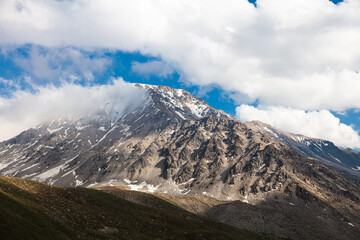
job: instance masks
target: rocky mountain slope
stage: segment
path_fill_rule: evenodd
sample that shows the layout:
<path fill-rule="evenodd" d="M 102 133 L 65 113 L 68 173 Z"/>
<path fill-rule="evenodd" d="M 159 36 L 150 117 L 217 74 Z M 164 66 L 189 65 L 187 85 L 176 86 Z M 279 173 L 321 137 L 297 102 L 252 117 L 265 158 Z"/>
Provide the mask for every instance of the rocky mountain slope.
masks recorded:
<path fill-rule="evenodd" d="M 186 120 L 193 120 L 210 115 L 225 116 L 225 113 L 215 110 L 202 100 L 183 90 L 177 90 L 166 87 L 159 87 L 143 85 L 148 95 L 143 104 L 127 114 L 121 116 L 115 111 L 117 103 L 108 103 L 91 115 L 74 117 L 62 116 L 54 120 L 45 122 L 37 127 L 24 132 L 14 138 L 0 144 L 0 171 L 2 175 L 28 178 L 52 184 L 65 186 L 88 185 L 97 181 L 108 181 L 114 179 L 114 171 L 125 172 L 124 169 L 119 169 L 118 163 L 123 162 L 129 165 L 141 162 L 140 155 L 144 154 L 144 150 L 150 146 L 156 139 L 160 139 L 159 135 L 167 139 L 176 127 Z M 122 178 L 118 177 L 114 180 L 126 178 L 127 173 Z"/>
<path fill-rule="evenodd" d="M 0 174 L 36 180 L 59 186 L 78 186 L 91 187 L 109 185 L 123 185 L 131 189 L 184 195 L 191 194 L 198 194 L 215 198 L 219 200 L 238 200 L 256 205 L 269 204 L 273 207 L 292 204 L 303 207 L 310 206 L 309 212 L 315 212 L 321 209 L 335 209 L 331 215 L 340 226 L 345 225 L 353 235 L 347 235 L 351 239 L 360 232 L 360 185 L 350 180 L 337 171 L 322 164 L 324 163 L 334 168 L 347 170 L 347 176 L 358 176 L 358 171 L 350 169 L 358 164 L 357 155 L 335 147 L 327 149 L 325 144 L 330 147 L 330 142 L 306 138 L 302 141 L 299 136 L 280 131 L 258 122 L 243 123 L 220 111 L 214 109 L 202 100 L 185 91 L 161 86 L 139 85 L 148 94 L 142 105 L 120 116 L 110 102 L 90 116 L 72 117 L 61 117 L 40 125 L 0 144 Z M 307 237 L 298 232 L 288 236 Z M 353 160 L 345 160 L 344 156 L 353 156 Z M 336 148 L 344 154 L 335 154 Z M 338 156 L 341 163 L 336 164 Z"/>
<path fill-rule="evenodd" d="M 332 142 L 325 140 L 312 138 L 297 134 L 286 132 L 275 128 L 268 124 L 257 121 L 247 122 L 246 126 L 255 131 L 258 131 L 284 143 L 305 156 L 313 158 L 326 165 L 337 170 L 350 179 L 360 182 L 360 153 L 350 149 L 346 149 L 335 146 Z"/>
<path fill-rule="evenodd" d="M 205 239 L 239 239 L 257 239 L 261 240 L 279 239 L 272 236 L 234 228 L 191 213 L 161 199 L 147 194 L 143 198 L 148 200 L 148 205 L 137 204 L 116 196 L 118 189 L 113 189 L 111 194 L 101 191 L 83 188 L 61 188 L 23 179 L 0 177 L 0 239 L 12 239 L 132 239 L 196 239 L 200 240 Z M 126 195 L 132 195 L 129 191 Z"/>
<path fill-rule="evenodd" d="M 288 237 L 292 239 L 358 239 L 359 233 L 359 229 L 351 222 L 359 218 L 353 215 L 345 208 L 335 208 L 328 204 L 320 200 L 313 198 L 307 200 L 299 199 L 295 196 L 277 195 L 274 197 L 269 197 L 264 201 L 257 204 L 249 204 L 239 201 L 221 201 L 202 195 L 184 195 L 178 196 L 166 194 L 158 194 L 163 198 L 167 199 L 192 212 L 203 215 L 228 224 L 244 229 L 253 230 L 275 234 L 277 236 Z"/>

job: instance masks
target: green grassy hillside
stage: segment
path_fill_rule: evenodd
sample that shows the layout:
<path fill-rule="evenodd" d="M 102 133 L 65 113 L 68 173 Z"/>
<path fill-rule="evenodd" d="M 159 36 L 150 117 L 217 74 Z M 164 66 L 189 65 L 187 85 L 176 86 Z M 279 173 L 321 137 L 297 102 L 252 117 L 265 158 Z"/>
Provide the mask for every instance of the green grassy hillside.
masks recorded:
<path fill-rule="evenodd" d="M 277 238 L 244 230 L 240 230 L 196 215 L 186 211 L 164 200 L 157 198 L 153 205 L 146 205 L 134 203 L 103 191 L 83 188 L 59 188 L 28 180 L 4 177 L 0 177 L 0 239 L 185 239 L 212 239 L 216 240 L 225 239 L 277 239 Z M 149 195 L 149 200 L 155 197 Z"/>

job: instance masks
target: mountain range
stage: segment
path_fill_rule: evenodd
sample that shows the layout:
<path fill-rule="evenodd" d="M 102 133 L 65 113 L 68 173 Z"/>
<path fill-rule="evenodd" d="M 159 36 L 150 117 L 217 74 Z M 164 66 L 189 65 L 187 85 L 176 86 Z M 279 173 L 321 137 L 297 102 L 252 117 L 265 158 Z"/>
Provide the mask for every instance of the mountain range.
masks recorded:
<path fill-rule="evenodd" d="M 335 146 L 332 142 L 289 133 L 257 121 L 243 123 L 222 111 L 214 109 L 205 102 L 186 91 L 162 86 L 142 85 L 138 84 L 134 87 L 142 88 L 146 97 L 142 104 L 121 113 L 117 111 L 119 102 L 108 102 L 90 114 L 79 116 L 58 116 L 24 132 L 19 135 L 0 144 L 0 174 L 6 176 L 31 179 L 53 185 L 67 187 L 103 188 L 107 186 L 123 186 L 129 189 L 165 195 L 186 209 L 241 228 L 271 233 L 281 236 L 297 239 L 358 239 L 360 232 L 360 153 Z M 193 208 L 194 202 L 199 205 L 205 198 L 207 202 L 220 201 L 216 204 L 205 204 L 202 209 Z M 179 203 L 182 196 L 185 200 Z"/>

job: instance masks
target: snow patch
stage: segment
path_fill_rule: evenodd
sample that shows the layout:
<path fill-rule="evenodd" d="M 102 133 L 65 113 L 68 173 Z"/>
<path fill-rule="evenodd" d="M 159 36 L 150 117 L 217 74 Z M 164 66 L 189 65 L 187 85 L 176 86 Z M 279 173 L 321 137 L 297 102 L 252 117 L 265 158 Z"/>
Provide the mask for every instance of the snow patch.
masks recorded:
<path fill-rule="evenodd" d="M 41 163 L 38 163 L 34 164 L 30 166 L 23 169 L 21 169 L 21 171 L 25 171 L 34 167 L 40 164 Z"/>
<path fill-rule="evenodd" d="M 180 184 L 178 185 L 186 185 L 191 182 L 195 180 L 195 178 L 192 178 L 187 181 Z"/>
<path fill-rule="evenodd" d="M 32 179 L 40 181 L 45 181 L 45 180 L 53 177 L 59 174 L 61 170 L 65 169 L 67 164 L 69 163 L 79 156 L 79 154 L 74 157 L 68 160 L 64 163 L 60 165 L 50 169 L 36 176 Z"/>
<path fill-rule="evenodd" d="M 80 131 L 88 127 L 90 127 L 90 125 L 83 126 L 81 125 L 76 125 L 76 129 Z"/>
<path fill-rule="evenodd" d="M 101 131 L 106 131 L 105 127 L 103 126 L 102 126 L 97 129 Z"/>
<path fill-rule="evenodd" d="M 131 181 L 127 179 L 124 179 L 124 183 L 125 182 L 129 185 L 127 185 L 131 190 L 138 191 L 143 191 L 153 193 L 162 185 L 160 184 L 156 186 L 155 186 L 151 184 L 147 184 L 146 181 L 144 181 L 139 184 L 133 184 L 138 182 L 136 181 Z"/>
<path fill-rule="evenodd" d="M 179 97 L 183 96 L 183 90 L 181 89 L 176 89 L 177 96 Z"/>
<path fill-rule="evenodd" d="M 186 107 L 188 107 L 193 114 L 197 117 L 202 117 L 209 111 L 208 106 L 204 104 L 200 104 L 193 101 L 193 102 L 188 103 L 190 102 L 185 103 Z"/>
<path fill-rule="evenodd" d="M 112 127 L 105 135 L 104 133 L 104 135 L 97 143 L 92 146 L 93 147 L 97 146 L 97 145 L 105 139 L 107 135 L 113 131 L 117 128 L 119 127 L 117 126 Z"/>
<path fill-rule="evenodd" d="M 342 163 L 339 159 L 333 156 L 329 153 L 328 153 L 330 156 L 331 157 L 340 163 Z"/>
<path fill-rule="evenodd" d="M 360 171 L 360 166 L 356 166 L 356 168 L 351 168 L 356 171 Z"/>
<path fill-rule="evenodd" d="M 8 149 L 6 149 L 0 152 L 0 156 L 4 154 L 6 152 L 10 150 Z"/>
<path fill-rule="evenodd" d="M 315 141 L 314 146 L 320 150 L 321 151 L 323 151 L 322 146 L 322 145 L 317 142 L 316 143 Z"/>
<path fill-rule="evenodd" d="M 188 190 L 183 193 L 180 194 L 186 195 L 192 190 Z M 186 190 L 185 188 L 184 190 Z"/>
<path fill-rule="evenodd" d="M 89 187 L 93 187 L 99 184 L 95 181 L 96 182 L 87 186 L 89 189 Z"/>
<path fill-rule="evenodd" d="M 47 131 L 51 134 L 59 131 L 64 127 L 58 127 L 60 128 L 51 129 L 47 128 Z"/>
<path fill-rule="evenodd" d="M 176 111 L 175 112 L 176 114 L 180 116 L 184 121 L 185 119 L 185 118 L 180 112 Z"/>
<path fill-rule="evenodd" d="M 258 170 L 260 171 L 261 169 L 265 167 L 265 164 L 262 164 L 259 168 Z"/>
<path fill-rule="evenodd" d="M 83 181 L 77 180 L 76 179 L 75 186 L 76 187 L 82 185 L 83 185 Z"/>
<path fill-rule="evenodd" d="M 271 130 L 269 128 L 265 127 L 264 126 L 264 130 L 265 130 L 277 138 L 279 138 L 279 136 Z"/>
<path fill-rule="evenodd" d="M 10 160 L 9 162 L 5 163 L 0 163 L 0 170 L 4 169 L 10 165 L 13 161 Z"/>

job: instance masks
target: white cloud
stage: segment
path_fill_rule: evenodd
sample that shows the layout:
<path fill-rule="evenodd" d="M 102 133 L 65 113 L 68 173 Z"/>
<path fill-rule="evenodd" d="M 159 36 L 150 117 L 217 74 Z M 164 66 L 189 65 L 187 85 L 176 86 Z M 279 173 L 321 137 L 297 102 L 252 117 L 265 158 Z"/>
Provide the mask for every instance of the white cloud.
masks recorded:
<path fill-rule="evenodd" d="M 90 114 L 109 103 L 113 104 L 112 106 L 119 116 L 130 111 L 143 102 L 145 98 L 144 90 L 136 87 L 130 84 L 125 83 L 122 79 L 115 79 L 112 84 L 103 86 L 86 87 L 70 83 L 66 83 L 60 87 L 49 86 L 45 87 L 38 87 L 37 92 L 33 93 L 26 91 L 16 91 L 11 98 L 0 98 L 0 140 L 5 140 L 18 134 L 22 131 L 26 130 L 50 118 L 61 116 L 83 115 Z"/>
<path fill-rule="evenodd" d="M 94 74 L 103 73 L 111 63 L 111 60 L 103 56 L 90 57 L 88 53 L 70 47 L 60 48 L 47 48 L 45 49 L 38 46 L 32 46 L 26 50 L 26 54 L 14 54 L 15 51 L 11 52 L 11 50 L 6 53 L 8 56 L 11 53 L 14 62 L 23 69 L 25 73 L 35 78 L 54 82 L 60 79 L 69 79 L 71 76 L 84 79 L 91 82 L 94 78 Z"/>
<path fill-rule="evenodd" d="M 359 133 L 350 126 L 340 123 L 340 119 L 336 117 L 327 110 L 315 111 L 306 111 L 280 107 L 260 107 L 256 108 L 248 105 L 242 105 L 236 108 L 236 117 L 242 121 L 258 120 L 287 131 L 308 136 L 332 141 L 337 145 L 345 147 L 356 148 L 360 148 L 360 138 Z"/>
<path fill-rule="evenodd" d="M 0 78 L 0 88 L 5 88 L 18 87 L 14 81 L 10 79 L 5 79 L 1 77 Z"/>
<path fill-rule="evenodd" d="M 32 43 L 48 46 L 61 46 L 68 45 L 82 48 L 95 47 L 115 49 L 126 51 L 139 51 L 143 54 L 159 57 L 179 70 L 185 79 L 191 83 L 202 86 L 216 84 L 249 102 L 256 100 L 263 104 L 283 106 L 306 109 L 329 109 L 339 111 L 351 108 L 360 108 L 360 46 L 360 0 L 347 0 L 337 6 L 327 0 L 257 0 L 257 9 L 246 0 L 174 0 L 170 1 L 164 0 L 79 0 L 65 1 L 43 0 L 0 0 L 0 45 Z"/>
<path fill-rule="evenodd" d="M 132 65 L 131 70 L 136 73 L 140 75 L 147 76 L 154 75 L 160 77 L 165 78 L 174 73 L 174 68 L 173 68 L 168 64 L 167 63 L 162 61 L 155 60 L 153 61 L 149 61 L 144 63 L 136 62 L 136 61 L 132 63 Z"/>
<path fill-rule="evenodd" d="M 164 61 L 133 65 L 133 71 L 144 74 L 167 74 L 166 66 L 175 66 L 182 76 L 182 81 L 197 85 L 204 89 L 208 86 L 219 86 L 228 91 L 237 103 L 249 103 L 256 101 L 263 106 L 284 106 L 287 108 L 271 107 L 249 111 L 246 116 L 250 119 L 255 113 L 266 116 L 265 120 L 283 129 L 332 140 L 336 143 L 346 146 L 359 146 L 358 134 L 349 126 L 344 125 L 328 111 L 304 111 L 295 109 L 344 111 L 351 108 L 360 109 L 360 0 L 346 0 L 337 6 L 327 0 L 257 0 L 257 9 L 246 0 L 121 0 L 78 0 L 66 1 L 44 0 L 0 0 L 0 46 L 7 47 L 11 45 L 32 43 L 53 48 L 60 48 L 68 46 L 84 49 L 103 48 L 134 52 L 139 52 L 144 55 L 158 57 Z M 26 69 L 44 77 L 52 76 L 56 70 L 47 64 L 50 60 L 36 53 L 29 59 L 17 62 Z M 272 113 L 277 111 L 282 116 L 298 116 L 289 122 Z M 245 111 L 244 105 L 239 107 L 237 111 Z M 83 60 L 74 66 L 81 68 Z M 86 69 L 90 69 L 94 65 L 89 64 Z M 86 70 L 80 70 L 86 76 Z M 56 52 L 54 59 L 59 58 Z"/>

